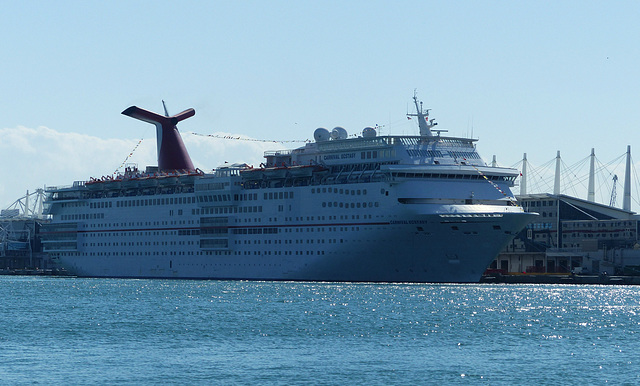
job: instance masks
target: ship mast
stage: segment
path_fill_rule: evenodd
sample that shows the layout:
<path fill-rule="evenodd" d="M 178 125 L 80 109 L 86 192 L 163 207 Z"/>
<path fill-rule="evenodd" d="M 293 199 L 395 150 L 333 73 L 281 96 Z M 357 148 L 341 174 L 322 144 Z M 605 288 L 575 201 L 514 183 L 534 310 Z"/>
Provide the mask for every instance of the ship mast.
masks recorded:
<path fill-rule="evenodd" d="M 413 98 L 416 110 L 416 114 L 407 114 L 407 116 L 412 117 L 417 117 L 421 136 L 432 137 L 434 136 L 431 130 L 431 128 L 437 124 L 434 119 L 429 120 L 429 113 L 430 109 L 423 110 L 423 103 L 418 101 L 417 94 L 414 90 L 414 94 Z"/>

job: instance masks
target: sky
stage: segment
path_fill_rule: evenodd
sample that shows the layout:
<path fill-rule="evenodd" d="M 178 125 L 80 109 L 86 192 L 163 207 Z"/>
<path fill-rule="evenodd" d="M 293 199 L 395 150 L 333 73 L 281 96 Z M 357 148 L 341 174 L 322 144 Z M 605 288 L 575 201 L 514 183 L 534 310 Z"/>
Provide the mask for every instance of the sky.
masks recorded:
<path fill-rule="evenodd" d="M 488 163 L 495 154 L 500 165 L 517 167 L 525 152 L 531 165 L 546 165 L 560 150 L 563 162 L 570 166 L 586 158 L 594 147 L 598 161 L 605 165 L 625 154 L 627 144 L 640 151 L 640 2 L 550 1 L 321 1 L 58 1 L 1 2 L 0 154 L 4 166 L 0 172 L 0 208 L 5 208 L 28 191 L 111 174 L 127 161 L 142 166 L 155 163 L 155 127 L 119 114 L 131 104 L 161 113 L 164 99 L 171 114 L 193 107 L 197 114 L 178 125 L 195 165 L 207 171 L 227 161 L 260 164 L 264 150 L 296 147 L 302 143 L 276 143 L 272 142 L 311 139 L 315 128 L 341 126 L 354 135 L 367 126 L 380 125 L 380 134 L 418 134 L 416 123 L 405 118 L 415 91 L 447 135 L 479 138 L 478 151 Z M 234 136 L 272 141 L 262 142 L 220 139 L 205 135 Z M 604 200 L 612 187 L 602 184 Z"/>

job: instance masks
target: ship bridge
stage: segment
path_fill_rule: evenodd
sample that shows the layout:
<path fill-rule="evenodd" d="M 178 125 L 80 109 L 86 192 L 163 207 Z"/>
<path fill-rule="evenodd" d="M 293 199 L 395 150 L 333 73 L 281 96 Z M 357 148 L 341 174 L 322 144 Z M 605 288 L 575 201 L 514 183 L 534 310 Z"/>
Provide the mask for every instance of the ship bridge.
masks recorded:
<path fill-rule="evenodd" d="M 300 165 L 336 165 L 358 163 L 425 164 L 438 165 L 469 165 L 482 166 L 486 165 L 476 150 L 475 139 L 436 136 L 432 137 L 416 136 L 385 136 L 383 137 L 363 137 L 325 141 L 308 144 L 304 147 L 292 150 L 268 151 L 264 153 L 267 167 L 276 167 Z"/>

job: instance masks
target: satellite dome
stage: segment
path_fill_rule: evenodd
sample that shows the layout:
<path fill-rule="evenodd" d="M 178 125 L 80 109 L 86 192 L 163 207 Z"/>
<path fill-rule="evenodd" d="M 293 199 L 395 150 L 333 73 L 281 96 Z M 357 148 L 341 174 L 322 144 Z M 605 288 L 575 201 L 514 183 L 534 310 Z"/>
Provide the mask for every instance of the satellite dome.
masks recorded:
<path fill-rule="evenodd" d="M 347 131 L 344 128 L 340 127 L 336 127 L 332 130 L 331 134 L 331 138 L 335 140 L 340 139 L 347 139 L 348 135 Z"/>
<path fill-rule="evenodd" d="M 314 132 L 314 138 L 316 142 L 326 141 L 330 139 L 330 134 L 328 130 L 324 128 L 317 128 Z"/>
<path fill-rule="evenodd" d="M 376 137 L 377 134 L 374 128 L 370 127 L 367 127 L 363 129 L 362 136 L 366 138 L 375 137 Z"/>

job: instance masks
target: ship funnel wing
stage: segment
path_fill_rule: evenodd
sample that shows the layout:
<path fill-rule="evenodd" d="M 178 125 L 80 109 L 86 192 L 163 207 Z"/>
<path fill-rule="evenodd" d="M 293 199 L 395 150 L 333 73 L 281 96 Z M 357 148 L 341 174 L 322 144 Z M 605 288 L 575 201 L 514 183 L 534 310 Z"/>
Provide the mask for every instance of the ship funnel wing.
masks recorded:
<path fill-rule="evenodd" d="M 122 114 L 156 125 L 157 140 L 158 167 L 160 171 L 182 170 L 191 171 L 195 171 L 193 164 L 176 127 L 177 123 L 194 115 L 195 115 L 195 110 L 191 108 L 180 113 L 169 117 L 158 114 L 135 106 L 131 106 L 122 112 Z"/>

